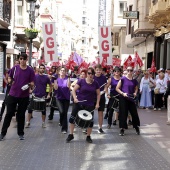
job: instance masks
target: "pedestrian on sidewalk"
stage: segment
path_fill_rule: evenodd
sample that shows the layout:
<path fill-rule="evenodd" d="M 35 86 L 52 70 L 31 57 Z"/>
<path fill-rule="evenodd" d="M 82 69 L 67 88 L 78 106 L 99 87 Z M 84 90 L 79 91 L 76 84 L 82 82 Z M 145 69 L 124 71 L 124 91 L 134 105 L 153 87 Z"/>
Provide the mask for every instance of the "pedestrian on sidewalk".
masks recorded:
<path fill-rule="evenodd" d="M 121 94 L 119 98 L 119 120 L 120 134 L 118 135 L 124 136 L 124 129 L 127 129 L 127 121 L 128 111 L 129 111 L 132 117 L 132 120 L 133 128 L 135 128 L 137 134 L 139 135 L 140 134 L 139 125 L 140 127 L 140 122 L 137 110 L 137 107 L 134 100 L 137 94 L 138 90 L 138 83 L 136 79 L 133 79 L 132 74 L 133 76 L 133 68 L 130 66 L 128 66 L 127 69 L 127 75 L 123 77 L 119 80 L 118 84 L 116 87 L 116 91 L 120 94 Z"/>
<path fill-rule="evenodd" d="M 140 103 L 140 107 L 144 108 L 142 109 L 147 109 L 151 107 L 152 107 L 152 102 L 151 93 L 151 89 L 150 84 L 154 86 L 155 86 L 155 84 L 154 80 L 150 77 L 149 78 L 149 74 L 150 73 L 146 72 L 145 71 L 144 76 L 141 80 L 140 87 L 141 98 Z"/>
<path fill-rule="evenodd" d="M 13 67 L 10 71 L 9 76 L 12 80 L 12 85 L 10 90 L 9 95 L 7 99 L 7 111 L 6 115 L 4 119 L 3 125 L 2 127 L 0 136 L 0 140 L 3 140 L 7 133 L 8 128 L 10 125 L 13 114 L 14 115 L 16 106 L 18 103 L 18 112 L 17 121 L 18 119 L 17 127 L 17 131 L 20 140 L 24 140 L 24 130 L 25 118 L 25 114 L 27 107 L 29 99 L 29 88 L 32 88 L 34 85 L 34 81 L 35 75 L 33 70 L 31 67 L 27 66 L 27 62 L 28 58 L 27 59 L 27 54 L 23 53 L 19 55 L 19 58 L 20 64 Z"/>

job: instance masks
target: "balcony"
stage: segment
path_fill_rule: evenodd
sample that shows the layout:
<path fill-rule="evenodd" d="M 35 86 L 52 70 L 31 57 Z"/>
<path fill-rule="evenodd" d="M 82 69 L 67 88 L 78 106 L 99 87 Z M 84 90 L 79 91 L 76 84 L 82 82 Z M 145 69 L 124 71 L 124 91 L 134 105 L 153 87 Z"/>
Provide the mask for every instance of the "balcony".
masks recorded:
<path fill-rule="evenodd" d="M 11 15 L 11 1 L 3 0 L 3 4 L 2 2 L 3 6 L 2 12 L 1 10 L 0 12 L 0 24 L 5 27 L 8 27 L 10 25 Z"/>
<path fill-rule="evenodd" d="M 166 13 L 165 9 L 166 9 L 167 4 L 166 0 L 157 0 L 159 1 L 155 1 L 155 3 L 153 3 L 152 2 L 151 7 L 149 11 L 149 15 L 150 17 L 153 16 L 158 16 L 160 14 Z"/>
<path fill-rule="evenodd" d="M 144 21 L 136 20 L 134 23 L 134 29 L 133 27 L 134 31 L 134 34 L 149 34 L 154 32 L 154 25 L 150 23 L 147 22 L 149 21 Z"/>
<path fill-rule="evenodd" d="M 135 34 L 134 29 L 134 27 L 132 27 L 132 33 L 128 35 L 126 35 L 125 42 L 126 45 L 130 47 L 133 47 L 145 41 L 146 39 L 147 34 Z"/>

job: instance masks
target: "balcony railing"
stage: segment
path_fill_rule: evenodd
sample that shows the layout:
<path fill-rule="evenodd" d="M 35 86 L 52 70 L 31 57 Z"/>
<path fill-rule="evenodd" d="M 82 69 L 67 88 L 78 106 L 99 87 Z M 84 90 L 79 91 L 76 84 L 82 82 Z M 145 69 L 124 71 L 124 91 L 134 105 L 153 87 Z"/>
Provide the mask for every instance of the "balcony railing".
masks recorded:
<path fill-rule="evenodd" d="M 9 24 L 10 24 L 11 16 L 11 1 L 5 0 L 3 0 L 3 20 Z"/>
<path fill-rule="evenodd" d="M 148 35 L 146 34 L 135 34 L 134 31 L 134 26 L 132 26 L 131 31 L 131 38 L 133 38 L 146 37 Z"/>

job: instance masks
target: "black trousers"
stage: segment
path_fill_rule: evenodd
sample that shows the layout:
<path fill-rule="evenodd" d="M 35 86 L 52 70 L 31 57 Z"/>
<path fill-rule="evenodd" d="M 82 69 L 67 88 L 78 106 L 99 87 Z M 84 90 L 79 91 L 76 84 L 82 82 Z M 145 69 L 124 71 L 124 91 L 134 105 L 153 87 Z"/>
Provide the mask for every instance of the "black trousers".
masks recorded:
<path fill-rule="evenodd" d="M 163 93 L 159 93 L 161 94 L 155 94 L 155 103 L 154 108 L 159 108 L 163 107 L 163 103 L 162 96 L 163 98 Z"/>
<path fill-rule="evenodd" d="M 129 111 L 132 117 L 132 123 L 134 128 L 137 128 L 135 127 L 140 126 L 140 122 L 136 106 L 135 102 L 134 102 L 130 100 L 125 99 L 124 97 L 120 97 L 119 100 L 119 127 L 125 129 L 127 129 L 127 121 L 128 113 Z"/>
<path fill-rule="evenodd" d="M 24 131 L 25 117 L 25 113 L 28 105 L 29 99 L 29 97 L 22 98 L 14 97 L 10 95 L 9 95 L 7 99 L 7 112 L 5 117 L 4 120 L 1 132 L 2 135 L 5 136 L 7 132 L 8 128 L 10 125 L 13 114 L 14 116 L 16 105 L 18 104 L 17 126 L 17 132 L 19 136 L 22 135 L 24 135 Z"/>
<path fill-rule="evenodd" d="M 68 123 L 67 116 L 69 107 L 70 101 L 65 99 L 61 100 L 56 99 L 57 104 L 60 115 L 60 123 L 62 128 L 61 129 L 62 132 L 63 130 L 66 131 L 68 130 Z"/>

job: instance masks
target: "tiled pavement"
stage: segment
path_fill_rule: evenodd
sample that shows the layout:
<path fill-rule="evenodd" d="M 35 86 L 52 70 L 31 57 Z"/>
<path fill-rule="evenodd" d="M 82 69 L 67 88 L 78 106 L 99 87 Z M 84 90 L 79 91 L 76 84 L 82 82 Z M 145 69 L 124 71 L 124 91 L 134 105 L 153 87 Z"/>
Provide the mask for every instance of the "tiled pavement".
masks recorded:
<path fill-rule="evenodd" d="M 16 131 L 15 124 L 16 124 L 15 119 L 13 119 L 5 140 L 0 142 L 0 170 L 70 170 L 125 170 L 170 170 L 170 134 L 169 132 L 170 126 L 166 125 L 166 111 L 156 111 L 139 109 L 139 113 L 141 121 L 141 136 L 136 135 L 131 126 L 125 133 L 124 138 L 118 135 L 119 132 L 118 125 L 110 129 L 106 129 L 107 123 L 105 119 L 104 126 L 105 134 L 97 134 L 97 112 L 95 112 L 95 124 L 92 135 L 93 144 L 89 144 L 85 142 L 86 135 L 83 134 L 81 129 L 77 128 L 75 130 L 74 140 L 69 143 L 65 142 L 67 135 L 61 133 L 58 124 L 59 115 L 57 111 L 55 112 L 55 116 L 52 122 L 47 121 L 47 128 L 41 128 L 41 113 L 35 112 L 31 123 L 31 127 L 25 130 L 25 141 L 19 141 Z M 70 114 L 71 107 L 70 106 L 69 113 Z"/>

